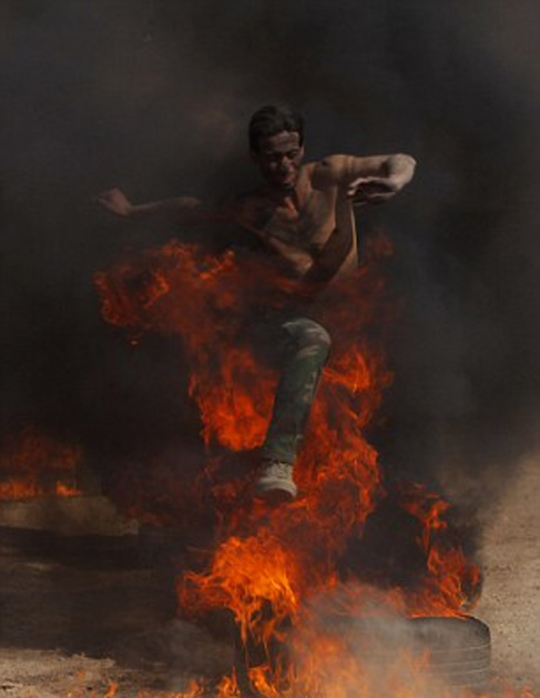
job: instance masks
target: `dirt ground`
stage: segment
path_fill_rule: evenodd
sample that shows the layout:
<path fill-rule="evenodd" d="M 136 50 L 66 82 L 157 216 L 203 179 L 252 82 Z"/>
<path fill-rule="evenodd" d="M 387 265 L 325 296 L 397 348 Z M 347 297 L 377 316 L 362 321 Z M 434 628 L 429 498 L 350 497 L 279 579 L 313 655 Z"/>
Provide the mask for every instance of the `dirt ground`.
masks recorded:
<path fill-rule="evenodd" d="M 531 456 L 523 460 L 519 468 L 507 482 L 505 495 L 485 518 L 484 525 L 483 555 L 484 585 L 481 600 L 474 614 L 490 625 L 492 635 L 493 667 L 497 674 L 507 677 L 514 682 L 528 684 L 537 688 L 536 696 L 540 694 L 540 456 Z"/>
<path fill-rule="evenodd" d="M 170 696 L 185 689 L 192 677 L 217 675 L 231 665 L 231 645 L 223 639 L 217 641 L 199 627 L 174 618 L 174 564 L 148 564 L 135 537 L 53 537 L 42 532 L 17 531 L 6 527 L 0 529 L 0 698 L 110 698 L 154 698 Z M 530 685 L 534 696 L 540 696 L 540 547 L 537 539 L 540 528 L 540 472 L 538 459 L 525 459 L 506 494 L 484 518 L 484 590 L 475 615 L 491 626 L 494 675 L 507 679 L 514 686 Z"/>

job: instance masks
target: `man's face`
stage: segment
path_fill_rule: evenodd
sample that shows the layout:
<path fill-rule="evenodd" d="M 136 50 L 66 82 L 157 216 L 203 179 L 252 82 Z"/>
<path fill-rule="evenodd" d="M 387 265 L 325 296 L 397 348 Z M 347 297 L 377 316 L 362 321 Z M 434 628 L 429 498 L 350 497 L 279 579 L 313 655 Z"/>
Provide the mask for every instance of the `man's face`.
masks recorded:
<path fill-rule="evenodd" d="M 252 157 L 259 167 L 264 177 L 271 186 L 281 190 L 289 191 L 294 189 L 298 180 L 300 168 L 304 153 L 304 148 L 300 144 L 300 135 L 296 132 L 283 131 L 275 135 L 259 139 L 259 151 L 252 151 Z"/>

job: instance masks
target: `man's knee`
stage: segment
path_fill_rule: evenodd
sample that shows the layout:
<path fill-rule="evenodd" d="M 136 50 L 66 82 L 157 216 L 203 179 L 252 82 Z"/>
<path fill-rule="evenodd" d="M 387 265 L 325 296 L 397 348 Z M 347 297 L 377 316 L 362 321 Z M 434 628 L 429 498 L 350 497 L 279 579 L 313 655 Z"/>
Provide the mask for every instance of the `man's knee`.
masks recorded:
<path fill-rule="evenodd" d="M 299 351 L 312 351 L 327 357 L 331 347 L 331 338 L 328 332 L 323 326 L 308 318 L 298 318 L 284 323 L 284 328 L 290 337 L 291 336 L 296 346 Z"/>

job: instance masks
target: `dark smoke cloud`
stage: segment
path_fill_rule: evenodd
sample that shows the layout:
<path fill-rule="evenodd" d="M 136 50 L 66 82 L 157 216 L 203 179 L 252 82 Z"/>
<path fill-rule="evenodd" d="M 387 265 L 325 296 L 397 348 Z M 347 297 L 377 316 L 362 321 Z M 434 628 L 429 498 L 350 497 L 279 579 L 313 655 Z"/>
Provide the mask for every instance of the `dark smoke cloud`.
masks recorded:
<path fill-rule="evenodd" d="M 185 378 L 174 342 L 151 337 L 136 351 L 100 321 L 91 275 L 108 264 L 120 248 L 164 241 L 176 230 L 143 226 L 126 227 L 103 214 L 91 202 L 92 193 L 118 183 L 137 201 L 181 193 L 217 197 L 252 185 L 255 177 L 246 155 L 245 126 L 251 112 L 265 102 L 285 101 L 304 111 L 308 120 L 308 148 L 314 157 L 330 152 L 412 152 L 420 162 L 416 183 L 390 206 L 367 216 L 361 230 L 383 224 L 397 241 L 392 280 L 405 305 L 390 351 L 397 377 L 385 407 L 386 427 L 375 434 L 388 470 L 435 480 L 450 468 L 473 489 L 483 473 L 504 473 L 528 446 L 538 410 L 540 348 L 537 227 L 539 66 L 535 34 L 540 12 L 533 0 L 503 7 L 488 0 L 435 2 L 295 0 L 289 2 L 136 0 L 59 0 L 55 3 L 21 0 L 4 5 L 6 115 L 2 129 L 2 183 L 4 194 L 2 293 L 3 428 L 8 431 L 29 420 L 84 443 L 100 462 L 183 443 L 197 426 L 196 416 L 185 399 Z"/>

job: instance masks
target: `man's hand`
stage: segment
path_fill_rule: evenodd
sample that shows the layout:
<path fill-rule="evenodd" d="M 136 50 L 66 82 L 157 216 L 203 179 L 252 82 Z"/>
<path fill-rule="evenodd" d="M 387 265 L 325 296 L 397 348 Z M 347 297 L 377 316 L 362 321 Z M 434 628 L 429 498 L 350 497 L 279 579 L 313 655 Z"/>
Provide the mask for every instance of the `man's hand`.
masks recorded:
<path fill-rule="evenodd" d="M 397 193 L 398 189 L 389 178 L 385 177 L 360 177 L 350 183 L 346 191 L 347 197 L 353 200 L 354 204 L 358 205 L 375 204 L 382 203 L 393 197 Z"/>
<path fill-rule="evenodd" d="M 106 209 L 116 215 L 122 217 L 129 217 L 132 215 L 134 207 L 120 188 L 115 187 L 115 188 L 99 193 L 96 197 L 96 201 L 102 205 Z"/>

